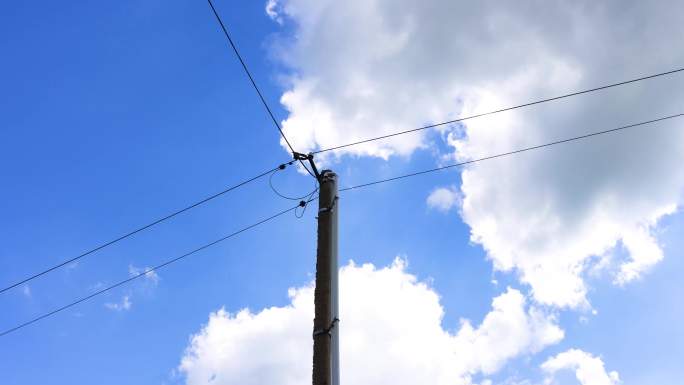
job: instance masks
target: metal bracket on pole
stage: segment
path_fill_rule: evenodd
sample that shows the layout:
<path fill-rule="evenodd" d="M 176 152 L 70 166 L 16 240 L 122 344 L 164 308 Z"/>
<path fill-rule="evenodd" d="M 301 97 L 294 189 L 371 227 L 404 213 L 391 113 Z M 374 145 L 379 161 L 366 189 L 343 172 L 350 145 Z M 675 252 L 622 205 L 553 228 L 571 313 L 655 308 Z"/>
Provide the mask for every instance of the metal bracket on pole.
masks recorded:
<path fill-rule="evenodd" d="M 321 213 L 328 212 L 332 211 L 332 210 L 335 206 L 336 203 L 338 199 L 338 196 L 335 196 L 330 206 L 326 207 L 319 208 L 319 214 Z M 323 173 L 324 173 L 328 170 L 324 170 Z M 322 174 L 324 175 L 326 174 Z"/>
<path fill-rule="evenodd" d="M 328 328 L 324 329 L 318 329 L 313 332 L 313 336 L 314 338 L 320 335 L 322 335 L 326 334 L 330 337 L 332 337 L 332 331 L 335 326 L 335 324 L 339 322 L 340 321 L 338 318 L 334 318 L 332 322 Z"/>

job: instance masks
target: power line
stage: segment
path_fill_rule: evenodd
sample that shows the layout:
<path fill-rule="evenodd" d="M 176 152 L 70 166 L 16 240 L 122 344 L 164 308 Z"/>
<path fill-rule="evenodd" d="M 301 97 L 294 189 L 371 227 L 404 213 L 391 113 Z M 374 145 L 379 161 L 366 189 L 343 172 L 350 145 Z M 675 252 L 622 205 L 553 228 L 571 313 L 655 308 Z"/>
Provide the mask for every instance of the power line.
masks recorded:
<path fill-rule="evenodd" d="M 333 147 L 313 152 L 315 154 L 356 145 L 382 139 L 448 124 L 534 105 L 578 95 L 663 76 L 669 75 L 684 71 L 684 67 L 670 71 L 664 72 L 581 91 L 501 109 L 422 127 L 356 142 Z M 209 201 L 252 181 L 278 170 L 279 166 L 222 191 L 146 225 L 141 227 L 65 261 L 30 276 L 15 283 L 0 289 L 0 294 L 32 280 L 111 245 L 176 216 L 182 213 Z M 214 7 L 211 0 L 207 0 L 211 7 L 251 82 L 272 119 L 281 133 L 280 127 L 257 86 Z M 417 173 L 389 179 L 388 181 L 445 169 L 492 158 L 488 157 Z M 508 155 L 559 143 L 554 143 L 493 156 L 496 157 Z M 587 136 L 596 135 L 632 127 L 632 125 L 620 128 L 592 134 Z M 384 182 L 380 181 L 368 184 L 341 189 L 341 191 Z M 586 135 L 559 142 L 560 143 L 584 138 Z M 636 124 L 637 125 L 648 124 L 659 120 L 655 120 Z M 311 173 L 304 163 L 300 161 L 306 170 Z M 679 116 L 675 115 L 660 120 L 667 119 Z"/>
<path fill-rule="evenodd" d="M 341 192 L 370 186 L 383 183 L 420 175 L 434 172 L 492 159 L 538 149 L 555 145 L 588 138 L 591 137 L 619 131 L 635 127 L 649 124 L 666 120 L 684 116 L 681 112 L 680 114 L 672 115 L 651 120 L 610 129 L 573 137 L 552 142 L 498 154 L 471 160 L 436 168 L 421 171 L 394 177 L 343 188 L 339 190 Z"/>
<path fill-rule="evenodd" d="M 684 68 L 681 68 L 669 71 L 606 85 L 598 87 L 580 91 L 518 105 L 460 118 L 429 125 L 385 135 L 327 148 L 312 152 L 312 154 L 317 154 L 353 146 L 397 136 L 450 124 L 461 122 L 472 119 L 535 105 L 593 92 L 619 86 L 655 78 L 670 75 L 684 71 Z"/>
<path fill-rule="evenodd" d="M 304 208 L 310 202 L 316 199 L 309 196 L 308 200 L 297 205 L 279 212 L 269 217 L 186 253 L 124 280 L 49 312 L 6 330 L 0 333 L 1 337 L 48 317 L 109 291 L 180 260 L 235 236 L 241 233 L 267 222 L 296 209 L 304 204 Z M 474 163 L 506 156 L 551 146 L 624 130 L 635 127 L 654 123 L 684 116 L 684 114 L 680 113 L 650 120 L 601 131 L 594 132 L 587 134 L 529 147 L 449 165 L 366 183 L 340 189 L 339 192 L 352 190 L 406 178 L 425 174 Z M 276 168 L 259 176 L 263 176 L 279 168 Z"/>
<path fill-rule="evenodd" d="M 295 197 L 285 195 L 278 191 L 273 184 L 273 178 L 278 172 L 285 168 L 283 167 L 275 171 L 270 174 L 269 179 L 269 185 L 271 189 L 275 194 L 281 198 L 288 200 L 294 200 L 299 201 L 310 196 L 318 190 L 318 184 L 315 180 L 312 192 L 309 192 L 304 195 Z M 292 164 L 292 161 L 287 164 Z"/>
<path fill-rule="evenodd" d="M 284 210 L 232 233 L 175 258 L 169 260 L 130 277 L 72 302 L 18 325 L 4 331 L 0 333 L 0 337 L 4 336 L 69 308 L 130 282 L 144 276 L 194 254 L 217 244 L 244 232 L 274 219 L 296 209 L 301 206 L 299 205 Z"/>
<path fill-rule="evenodd" d="M 212 0 L 207 0 L 211 9 L 230 45 L 232 49 L 239 61 L 244 71 L 251 83 L 272 121 L 276 127 L 294 156 L 295 151 L 291 144 L 284 133 L 267 102 L 264 97 L 236 46 L 221 18 L 213 4 Z M 302 160 L 299 160 L 300 164 L 304 167 L 311 176 L 315 177 Z"/>
<path fill-rule="evenodd" d="M 170 219 L 178 215 L 194 208 L 247 184 L 274 172 L 280 169 L 283 165 L 271 169 L 223 190 L 217 193 L 207 197 L 188 206 L 169 214 L 150 223 L 131 231 L 112 240 L 95 247 L 72 258 L 66 260 L 46 269 L 36 273 L 6 287 L 0 289 L 0 293 L 3 293 L 18 286 L 28 282 L 39 277 L 100 250 L 132 236 L 147 229 Z"/>
<path fill-rule="evenodd" d="M 109 246 L 132 236 L 138 233 L 209 201 L 246 184 L 278 170 L 282 165 L 264 172 L 256 176 L 199 201 L 193 204 L 127 233 L 119 237 L 95 247 L 76 256 L 59 263 L 0 289 L 0 294 L 39 277 Z M 256 91 L 262 103 L 290 149 L 294 152 L 288 140 L 284 134 L 253 78 L 244 61 L 239 53 L 226 28 L 219 16 L 211 1 L 212 0 L 208 0 L 209 4 L 235 53 L 239 60 L 252 85 Z M 304 163 L 300 160 L 305 169 L 313 176 Z"/>

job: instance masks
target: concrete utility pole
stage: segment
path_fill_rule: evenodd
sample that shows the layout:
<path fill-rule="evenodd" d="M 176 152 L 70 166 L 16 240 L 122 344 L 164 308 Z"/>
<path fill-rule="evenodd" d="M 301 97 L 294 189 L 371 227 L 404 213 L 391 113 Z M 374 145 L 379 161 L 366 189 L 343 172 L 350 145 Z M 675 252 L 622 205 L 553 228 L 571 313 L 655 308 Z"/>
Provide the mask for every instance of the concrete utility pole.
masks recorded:
<path fill-rule="evenodd" d="M 337 222 L 338 218 L 337 175 L 329 170 L 324 170 L 319 177 L 320 187 L 318 219 L 318 235 L 315 291 L 314 295 L 315 315 L 313 333 L 313 385 L 339 385 L 339 324 L 338 293 L 338 255 Z"/>

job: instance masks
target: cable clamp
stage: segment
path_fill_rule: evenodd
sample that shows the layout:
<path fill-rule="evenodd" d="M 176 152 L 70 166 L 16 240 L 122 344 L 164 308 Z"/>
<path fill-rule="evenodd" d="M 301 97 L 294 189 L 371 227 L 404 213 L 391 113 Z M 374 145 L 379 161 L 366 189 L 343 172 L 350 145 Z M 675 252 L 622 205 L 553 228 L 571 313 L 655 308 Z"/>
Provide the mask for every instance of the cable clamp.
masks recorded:
<path fill-rule="evenodd" d="M 339 322 L 339 318 L 334 318 L 329 327 L 325 329 L 320 329 L 314 330 L 313 335 L 314 338 L 320 335 L 322 335 L 326 334 L 331 337 L 332 337 L 331 331 L 335 326 L 335 324 Z"/>
<path fill-rule="evenodd" d="M 306 154 L 299 153 L 295 151 L 293 151 L 293 157 L 295 160 L 302 161 L 308 161 L 310 164 L 313 170 L 313 172 L 316 178 L 320 183 L 321 177 L 321 175 L 318 170 L 314 162 L 314 156 L 312 153 Z"/>
<path fill-rule="evenodd" d="M 294 162 L 294 160 L 286 163 L 281 164 L 278 166 L 278 170 L 283 170 L 288 166 L 292 165 Z"/>

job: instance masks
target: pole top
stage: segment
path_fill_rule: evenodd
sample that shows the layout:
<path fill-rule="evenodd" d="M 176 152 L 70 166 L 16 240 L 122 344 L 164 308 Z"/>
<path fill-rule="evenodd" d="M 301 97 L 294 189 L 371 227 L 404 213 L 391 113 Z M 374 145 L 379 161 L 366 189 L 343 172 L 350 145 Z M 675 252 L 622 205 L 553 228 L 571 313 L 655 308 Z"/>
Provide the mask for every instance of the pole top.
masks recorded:
<path fill-rule="evenodd" d="M 331 170 L 328 169 L 324 170 L 320 173 L 319 181 L 320 183 L 332 181 L 337 179 L 337 174 Z"/>

